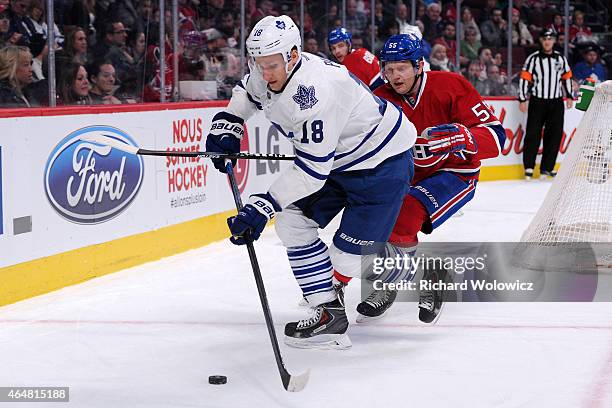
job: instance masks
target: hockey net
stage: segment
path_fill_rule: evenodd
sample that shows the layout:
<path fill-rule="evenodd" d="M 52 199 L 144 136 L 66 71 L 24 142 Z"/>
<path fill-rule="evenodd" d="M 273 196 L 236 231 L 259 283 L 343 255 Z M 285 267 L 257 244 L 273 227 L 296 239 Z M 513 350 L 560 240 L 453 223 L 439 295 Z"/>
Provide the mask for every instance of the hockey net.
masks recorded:
<path fill-rule="evenodd" d="M 594 242 L 612 243 L 612 175 L 610 171 L 612 163 L 612 81 L 606 81 L 596 87 L 593 98 L 579 125 L 552 186 L 538 212 L 521 238 L 521 242 L 533 242 L 548 246 L 558 243 L 587 242 Z M 612 256 L 604 254 L 602 260 L 609 256 L 608 262 L 612 265 Z"/>

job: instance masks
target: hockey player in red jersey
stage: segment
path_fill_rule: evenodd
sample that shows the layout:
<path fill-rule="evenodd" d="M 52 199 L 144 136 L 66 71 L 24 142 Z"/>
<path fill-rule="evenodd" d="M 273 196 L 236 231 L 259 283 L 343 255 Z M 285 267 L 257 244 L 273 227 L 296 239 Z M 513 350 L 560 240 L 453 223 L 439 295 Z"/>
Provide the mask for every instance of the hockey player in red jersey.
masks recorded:
<path fill-rule="evenodd" d="M 383 79 L 388 83 L 376 89 L 375 94 L 399 106 L 417 129 L 417 142 L 413 148 L 415 172 L 410 193 L 406 197 L 392 234 L 389 240 L 392 254 L 414 254 L 419 230 L 428 235 L 473 198 L 478 180 L 481 160 L 499 156 L 505 140 L 505 131 L 498 120 L 470 83 L 460 75 L 448 72 L 424 72 L 422 41 L 412 34 L 402 34 L 389 37 L 380 55 Z M 396 295 L 395 291 L 375 290 L 357 308 L 362 320 L 379 317 L 392 305 Z M 427 324 L 434 321 L 442 305 L 442 292 L 425 291 L 420 293 L 419 319 Z M 426 271 L 425 280 L 444 279 L 445 271 Z M 404 271 L 404 276 L 395 272 L 395 280 L 412 279 L 415 271 Z M 335 279 L 346 284 L 351 279 L 335 273 Z"/>
<path fill-rule="evenodd" d="M 366 49 L 362 48 L 355 50 L 352 49 L 352 34 L 344 28 L 338 28 L 331 31 L 328 36 L 328 45 L 332 53 L 339 63 L 343 64 L 349 71 L 358 78 L 372 90 L 384 84 L 381 75 L 380 67 L 378 59 L 375 55 Z"/>

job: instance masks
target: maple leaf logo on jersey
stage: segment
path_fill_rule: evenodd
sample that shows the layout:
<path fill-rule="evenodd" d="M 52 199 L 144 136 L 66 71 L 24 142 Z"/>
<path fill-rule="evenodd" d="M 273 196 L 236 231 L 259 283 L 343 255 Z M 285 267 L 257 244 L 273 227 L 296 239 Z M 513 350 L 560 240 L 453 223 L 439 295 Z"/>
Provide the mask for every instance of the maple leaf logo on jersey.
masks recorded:
<path fill-rule="evenodd" d="M 283 21 L 276 21 L 276 26 L 279 30 L 280 29 L 284 30 L 286 27 L 285 22 Z"/>
<path fill-rule="evenodd" d="M 308 109 L 313 107 L 318 101 L 315 96 L 315 90 L 314 86 L 306 87 L 300 84 L 298 86 L 297 93 L 292 96 L 293 100 L 300 106 L 300 110 Z"/>

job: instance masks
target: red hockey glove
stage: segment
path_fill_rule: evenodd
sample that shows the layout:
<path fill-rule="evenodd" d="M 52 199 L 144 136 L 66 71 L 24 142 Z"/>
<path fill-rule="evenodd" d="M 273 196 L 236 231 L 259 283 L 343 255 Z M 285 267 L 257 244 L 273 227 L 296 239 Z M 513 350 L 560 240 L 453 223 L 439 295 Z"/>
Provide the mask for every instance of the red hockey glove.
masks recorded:
<path fill-rule="evenodd" d="M 434 155 L 443 155 L 455 152 L 463 152 L 471 154 L 475 154 L 478 149 L 474 137 L 468 128 L 463 125 L 456 123 L 451 124 L 446 124 L 427 128 L 422 132 L 421 137 L 427 139 L 430 153 Z"/>

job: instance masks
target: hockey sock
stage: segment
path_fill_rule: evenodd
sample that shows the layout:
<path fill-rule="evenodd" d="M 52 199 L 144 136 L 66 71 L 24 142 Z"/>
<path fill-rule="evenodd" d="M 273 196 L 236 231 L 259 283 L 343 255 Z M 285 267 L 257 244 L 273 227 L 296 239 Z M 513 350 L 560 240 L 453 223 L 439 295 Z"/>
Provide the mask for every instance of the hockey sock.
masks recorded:
<path fill-rule="evenodd" d="M 337 299 L 332 285 L 333 269 L 327 246 L 319 238 L 311 244 L 304 246 L 287 248 L 287 253 L 293 273 L 305 297 L 310 305 L 317 305 Z"/>
<path fill-rule="evenodd" d="M 336 270 L 334 270 L 334 278 L 338 281 L 346 286 L 352 279 L 352 277 L 348 277 L 341 274 Z"/>
<path fill-rule="evenodd" d="M 386 246 L 382 257 L 386 260 L 391 258 L 394 262 L 383 262 L 384 268 L 379 268 L 376 280 L 379 280 L 384 283 L 398 282 L 403 280 L 410 281 L 414 278 L 416 271 L 416 266 L 414 261 L 414 257 L 416 250 L 416 245 L 410 246 L 388 243 Z"/>

